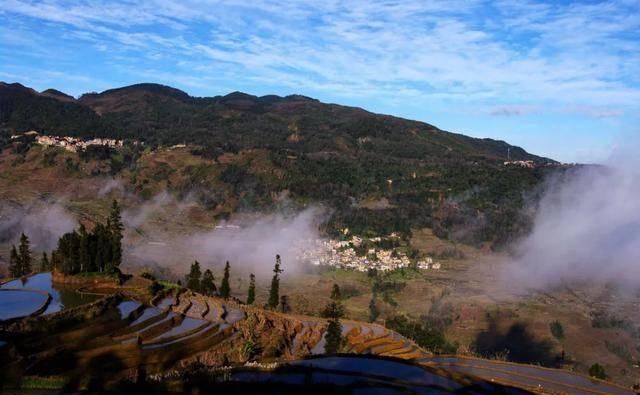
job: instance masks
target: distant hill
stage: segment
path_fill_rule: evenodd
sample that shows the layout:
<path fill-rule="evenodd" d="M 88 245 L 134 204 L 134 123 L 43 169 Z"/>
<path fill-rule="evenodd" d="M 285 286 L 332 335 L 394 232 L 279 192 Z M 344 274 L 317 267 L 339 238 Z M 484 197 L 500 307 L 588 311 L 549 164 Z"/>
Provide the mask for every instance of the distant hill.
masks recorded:
<path fill-rule="evenodd" d="M 501 243 L 515 237 L 528 228 L 528 219 L 522 217 L 520 209 L 555 163 L 502 141 L 474 138 L 441 130 L 427 123 L 372 113 L 359 108 L 324 103 L 301 95 L 260 97 L 240 92 L 214 97 L 193 97 L 178 89 L 156 84 L 140 84 L 83 95 L 77 99 L 56 90 L 39 92 L 19 84 L 0 83 L 0 126 L 6 142 L 10 134 L 33 130 L 41 133 L 85 138 L 106 137 L 144 141 L 146 149 L 187 143 L 192 154 L 216 162 L 216 167 L 171 170 L 186 172 L 190 182 L 180 188 L 197 187 L 209 206 L 233 198 L 235 209 L 265 209 L 274 204 L 274 197 L 284 192 L 296 203 L 321 202 L 335 210 L 326 228 L 333 232 L 346 226 L 358 233 L 410 232 L 412 228 L 431 227 L 442 237 L 477 243 L 485 241 Z M 111 157 L 111 172 L 135 171 L 138 152 Z M 528 169 L 502 165 L 507 159 L 533 161 L 538 165 Z M 83 154 L 84 159 L 92 155 L 101 160 L 109 159 L 109 152 L 99 150 Z M 383 209 L 371 209 L 363 202 L 384 199 Z M 219 185 L 230 187 L 227 197 L 220 197 Z M 230 161 L 227 156 L 239 153 L 241 159 Z M 254 150 L 262 155 L 246 155 Z"/>
<path fill-rule="evenodd" d="M 225 96 L 205 97 L 193 97 L 178 89 L 156 84 L 138 84 L 97 93 L 86 93 L 76 101 L 73 97 L 52 89 L 40 93 L 19 84 L 0 83 L 0 125 L 15 131 L 35 129 L 44 133 L 70 135 L 82 137 L 109 137 L 139 139 L 154 144 L 192 143 L 221 148 L 281 148 L 304 152 L 336 151 L 352 153 L 362 150 L 400 158 L 431 161 L 443 158 L 470 158 L 479 157 L 500 160 L 506 159 L 509 150 L 511 159 L 544 162 L 550 161 L 503 142 L 489 139 L 479 139 L 443 131 L 430 124 L 372 113 L 356 108 L 324 103 L 299 95 L 282 97 L 274 95 L 259 97 L 236 91 Z"/>
<path fill-rule="evenodd" d="M 40 93 L 41 95 L 50 97 L 63 101 L 75 101 L 75 98 L 60 91 L 53 89 L 49 89 L 45 90 Z"/>

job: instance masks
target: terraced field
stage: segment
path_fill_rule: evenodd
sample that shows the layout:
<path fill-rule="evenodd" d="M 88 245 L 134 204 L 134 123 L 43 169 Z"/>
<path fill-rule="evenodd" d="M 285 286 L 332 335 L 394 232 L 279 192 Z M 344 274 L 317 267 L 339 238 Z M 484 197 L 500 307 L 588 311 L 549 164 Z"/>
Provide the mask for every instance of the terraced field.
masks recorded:
<path fill-rule="evenodd" d="M 104 377 L 106 371 L 110 380 L 131 376 L 135 371 L 162 372 L 176 367 L 183 361 L 194 361 L 205 355 L 225 354 L 241 348 L 250 338 L 245 337 L 261 334 L 268 336 L 280 327 L 279 360 L 294 360 L 311 355 L 324 353 L 326 322 L 320 318 L 289 315 L 270 312 L 215 297 L 208 297 L 189 291 L 179 293 L 175 290 L 152 300 L 151 306 L 132 300 L 127 300 L 118 294 L 105 297 L 90 304 L 46 315 L 47 308 L 41 308 L 38 314 L 12 323 L 0 322 L 4 335 L 2 348 L 12 347 L 17 356 L 9 369 L 32 375 L 48 375 L 63 374 L 79 380 L 84 377 Z M 420 365 L 445 376 L 454 374 L 545 393 L 596 394 L 633 394 L 628 389 L 566 371 L 532 366 L 456 356 L 435 356 L 398 334 L 379 325 L 345 320 L 341 329 L 345 340 L 344 352 L 349 353 L 393 358 Z"/>

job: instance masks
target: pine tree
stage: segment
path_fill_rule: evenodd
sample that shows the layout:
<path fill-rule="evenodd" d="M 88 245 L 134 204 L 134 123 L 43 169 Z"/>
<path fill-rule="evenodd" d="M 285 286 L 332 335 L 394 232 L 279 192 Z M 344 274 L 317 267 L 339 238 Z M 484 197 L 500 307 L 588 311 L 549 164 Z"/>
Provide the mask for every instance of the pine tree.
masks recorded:
<path fill-rule="evenodd" d="M 89 236 L 84 225 L 80 223 L 79 232 L 79 249 L 78 253 L 79 265 L 79 272 L 88 272 L 91 265 L 91 258 L 89 254 Z"/>
<path fill-rule="evenodd" d="M 342 345 L 342 337 L 341 333 L 342 331 L 342 327 L 340 322 L 338 318 L 334 318 L 329 320 L 325 337 L 326 341 L 325 346 L 325 353 L 329 354 L 333 354 L 338 352 Z"/>
<path fill-rule="evenodd" d="M 274 309 L 278 306 L 279 300 L 279 275 L 284 270 L 280 269 L 281 261 L 280 255 L 276 255 L 276 261 L 273 272 L 275 273 L 272 279 L 271 285 L 268 302 L 268 307 Z"/>
<path fill-rule="evenodd" d="M 191 266 L 190 272 L 187 277 L 187 288 L 191 289 L 191 290 L 196 292 L 200 291 L 201 279 L 202 274 L 199 262 L 195 261 Z"/>
<path fill-rule="evenodd" d="M 344 314 L 344 309 L 343 305 L 339 302 L 334 301 L 330 301 L 321 312 L 320 315 L 324 318 L 335 318 L 335 317 L 339 318 L 343 316 Z"/>
<path fill-rule="evenodd" d="M 206 269 L 202 277 L 200 288 L 200 292 L 206 295 L 212 296 L 216 293 L 215 279 L 210 269 Z"/>
<path fill-rule="evenodd" d="M 95 264 L 96 268 L 99 272 L 103 272 L 107 270 L 111 255 L 110 245 L 108 236 L 106 228 L 103 224 L 97 224 L 94 230 L 95 240 L 96 238 Z"/>
<path fill-rule="evenodd" d="M 334 284 L 332 290 L 331 297 L 331 301 L 327 305 L 323 311 L 321 312 L 321 316 L 325 318 L 341 318 L 344 314 L 344 308 L 341 302 L 340 292 L 338 284 Z"/>
<path fill-rule="evenodd" d="M 220 296 L 226 299 L 230 297 L 231 293 L 230 285 L 229 282 L 230 270 L 230 266 L 229 261 L 227 261 L 224 269 L 224 273 L 222 281 L 220 287 Z"/>
<path fill-rule="evenodd" d="M 111 234 L 111 268 L 117 268 L 121 264 L 122 258 L 122 243 L 124 227 L 122 223 L 120 208 L 117 201 L 114 198 L 108 222 L 110 225 L 109 230 Z"/>
<path fill-rule="evenodd" d="M 342 327 L 339 319 L 344 315 L 344 309 L 339 300 L 336 300 L 332 298 L 332 299 L 325 308 L 322 314 L 324 317 L 329 318 L 327 329 L 325 337 L 326 341 L 325 348 L 325 353 L 335 353 L 339 351 L 342 345 L 343 340 L 342 337 Z M 334 296 L 333 291 L 331 296 Z"/>
<path fill-rule="evenodd" d="M 335 353 L 339 351 L 342 345 L 343 340 L 342 337 L 342 328 L 340 320 L 344 315 L 344 308 L 341 302 L 341 293 L 338 285 L 334 284 L 331 295 L 331 300 L 322 312 L 322 316 L 329 319 L 325 337 L 326 341 L 325 348 L 325 353 Z"/>
<path fill-rule="evenodd" d="M 75 231 L 73 231 L 68 239 L 69 243 L 67 256 L 69 260 L 70 272 L 74 274 L 81 272 L 80 244 L 80 235 Z"/>
<path fill-rule="evenodd" d="M 88 252 L 88 260 L 86 270 L 88 272 L 95 272 L 99 271 L 98 265 L 97 242 L 97 236 L 95 228 L 93 232 L 88 233 L 87 238 L 85 242 L 85 246 Z"/>
<path fill-rule="evenodd" d="M 255 301 L 255 276 L 252 272 L 250 275 L 250 281 L 248 290 L 248 294 L 246 303 L 251 306 Z"/>
<path fill-rule="evenodd" d="M 40 271 L 42 272 L 46 272 L 51 270 L 50 265 L 46 252 L 43 252 L 43 254 L 40 263 Z"/>
<path fill-rule="evenodd" d="M 21 275 L 25 275 L 31 273 L 32 269 L 31 268 L 31 262 L 32 260 L 30 248 L 30 243 L 28 238 L 23 232 L 20 238 L 20 243 L 18 249 L 18 253 Z"/>
<path fill-rule="evenodd" d="M 58 251 L 56 250 L 55 250 L 51 252 L 51 257 L 50 266 L 52 271 L 62 271 L 62 263 L 60 255 Z"/>
<path fill-rule="evenodd" d="M 333 286 L 330 298 L 335 301 L 341 301 L 342 299 L 341 292 L 339 287 L 338 284 L 334 283 Z"/>
<path fill-rule="evenodd" d="M 15 246 L 16 245 L 13 245 L 10 252 L 9 267 L 9 271 L 11 276 L 14 277 L 21 277 L 22 274 L 20 262 L 17 250 Z"/>
<path fill-rule="evenodd" d="M 379 316 L 379 311 L 376 304 L 375 297 L 372 297 L 369 304 L 369 322 L 375 322 Z"/>

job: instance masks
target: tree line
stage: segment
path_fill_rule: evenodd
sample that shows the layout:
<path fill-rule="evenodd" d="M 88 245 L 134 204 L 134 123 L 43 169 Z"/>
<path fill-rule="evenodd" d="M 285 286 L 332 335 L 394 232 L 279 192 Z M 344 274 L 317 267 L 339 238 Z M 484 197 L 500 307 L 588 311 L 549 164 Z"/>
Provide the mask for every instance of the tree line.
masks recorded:
<path fill-rule="evenodd" d="M 114 200 L 111 207 L 110 213 L 105 223 L 98 223 L 90 233 L 82 223 L 77 230 L 65 234 L 59 238 L 57 248 L 51 252 L 51 260 L 44 251 L 40 260 L 39 271 L 42 272 L 56 270 L 66 274 L 72 274 L 94 272 L 112 273 L 117 270 L 122 261 L 122 243 L 124 226 L 122 222 L 120 209 L 118 202 Z M 32 273 L 34 261 L 28 236 L 22 232 L 17 249 L 15 245 L 10 248 L 9 272 L 12 277 L 21 277 Z"/>
<path fill-rule="evenodd" d="M 230 274 L 231 266 L 229 261 L 226 262 L 222 279 L 218 288 L 215 284 L 215 279 L 211 270 L 206 269 L 203 273 L 199 262 L 195 261 L 191 266 L 189 272 L 185 278 L 186 287 L 194 291 L 211 296 L 218 296 L 227 299 L 231 297 Z M 271 309 L 277 309 L 283 312 L 289 311 L 288 299 L 286 295 L 280 295 L 279 287 L 280 275 L 283 271 L 281 268 L 281 259 L 280 255 L 276 255 L 276 262 L 273 269 L 274 275 L 271 282 L 268 301 L 265 307 Z M 256 293 L 255 275 L 251 272 L 250 276 L 246 304 L 251 305 L 255 303 Z"/>
<path fill-rule="evenodd" d="M 9 272 L 11 277 L 20 277 L 28 275 L 32 273 L 34 260 L 31 251 L 29 238 L 26 234 L 22 233 L 20 239 L 18 248 L 13 244 L 10 251 L 9 266 Z M 40 260 L 39 269 L 40 272 L 51 271 L 51 265 L 46 252 L 44 252 Z"/>
<path fill-rule="evenodd" d="M 211 296 L 217 296 L 227 299 L 231 297 L 230 278 L 230 262 L 226 262 L 220 286 L 216 289 L 215 279 L 211 270 L 206 269 L 203 274 L 199 262 L 195 261 L 191 266 L 190 270 L 185 279 L 187 288 Z M 331 299 L 320 315 L 328 320 L 325 338 L 325 353 L 336 353 L 340 351 L 344 342 L 340 320 L 345 313 L 342 303 L 342 295 L 338 284 L 333 284 Z M 268 300 L 264 307 L 286 313 L 290 310 L 287 295 L 280 295 L 279 287 L 282 261 L 280 255 L 276 255 L 276 261 L 274 266 Z M 251 272 L 247 295 L 246 304 L 252 306 L 255 302 L 256 290 L 255 275 Z"/>
<path fill-rule="evenodd" d="M 65 234 L 59 239 L 57 247 L 51 254 L 51 266 L 56 270 L 66 274 L 72 274 L 94 272 L 111 273 L 117 270 L 122 261 L 122 241 L 124 227 L 121 218 L 120 208 L 118 202 L 114 200 L 106 223 L 98 223 L 91 232 L 87 231 L 84 225 L 80 224 L 79 229 Z"/>
<path fill-rule="evenodd" d="M 30 243 L 28 237 L 22 232 L 18 248 L 14 244 L 11 248 L 9 262 L 9 272 L 12 277 L 21 277 L 30 274 L 32 271 L 32 258 L 30 248 Z"/>

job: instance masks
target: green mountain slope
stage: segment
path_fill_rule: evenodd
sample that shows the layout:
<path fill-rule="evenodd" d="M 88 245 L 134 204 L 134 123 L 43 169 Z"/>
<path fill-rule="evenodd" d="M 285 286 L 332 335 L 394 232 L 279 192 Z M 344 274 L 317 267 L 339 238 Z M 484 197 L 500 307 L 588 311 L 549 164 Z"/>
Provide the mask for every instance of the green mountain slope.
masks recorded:
<path fill-rule="evenodd" d="M 0 83 L 0 124 L 5 136 L 33 129 L 42 133 L 82 137 L 109 137 L 144 141 L 147 148 L 185 143 L 191 146 L 191 153 L 216 163 L 215 170 L 192 169 L 193 180 L 187 183 L 207 192 L 206 179 L 214 178 L 228 187 L 238 203 L 236 209 L 266 209 L 275 203 L 273 197 L 284 191 L 297 203 L 321 202 L 335 210 L 327 228 L 332 233 L 346 226 L 359 233 L 381 233 L 397 231 L 407 234 L 412 228 L 431 227 L 441 236 L 476 243 L 487 241 L 500 245 L 526 230 L 528 221 L 520 214 L 520 209 L 552 167 L 542 165 L 553 162 L 501 141 L 474 138 L 444 131 L 426 123 L 371 113 L 359 108 L 328 104 L 300 95 L 282 97 L 273 95 L 259 97 L 239 92 L 213 97 L 193 97 L 177 89 L 155 84 L 141 84 L 83 95 L 77 100 L 60 92 L 51 90 L 40 93 L 18 84 Z M 135 152 L 125 155 L 98 151 L 99 160 L 111 159 L 113 174 L 123 171 L 123 166 L 135 171 Z M 512 160 L 532 160 L 541 166 L 530 169 L 502 165 L 508 154 Z M 220 161 L 221 155 L 241 153 L 246 160 Z M 259 163 L 252 155 L 243 155 L 254 150 L 262 152 Z M 368 205 L 373 201 L 386 201 L 383 205 Z M 212 182 L 210 195 L 217 195 Z"/>
<path fill-rule="evenodd" d="M 470 158 L 479 157 L 503 160 L 510 148 L 512 159 L 548 161 L 504 142 L 487 139 L 478 139 L 443 131 L 429 124 L 389 116 L 370 113 L 361 109 L 324 103 L 299 95 L 281 97 L 273 95 L 258 97 L 239 92 L 208 98 L 195 98 L 177 89 L 155 84 L 141 84 L 83 95 L 77 101 L 61 92 L 50 89 L 41 93 L 17 84 L 0 83 L 0 124 L 16 131 L 34 129 L 47 133 L 72 135 L 82 137 L 104 136 L 144 140 L 152 144 L 192 143 L 221 148 L 234 146 L 238 149 L 255 148 L 281 148 L 304 152 L 338 151 L 352 153 L 364 151 L 395 157 L 431 161 L 440 161 L 447 158 Z"/>

